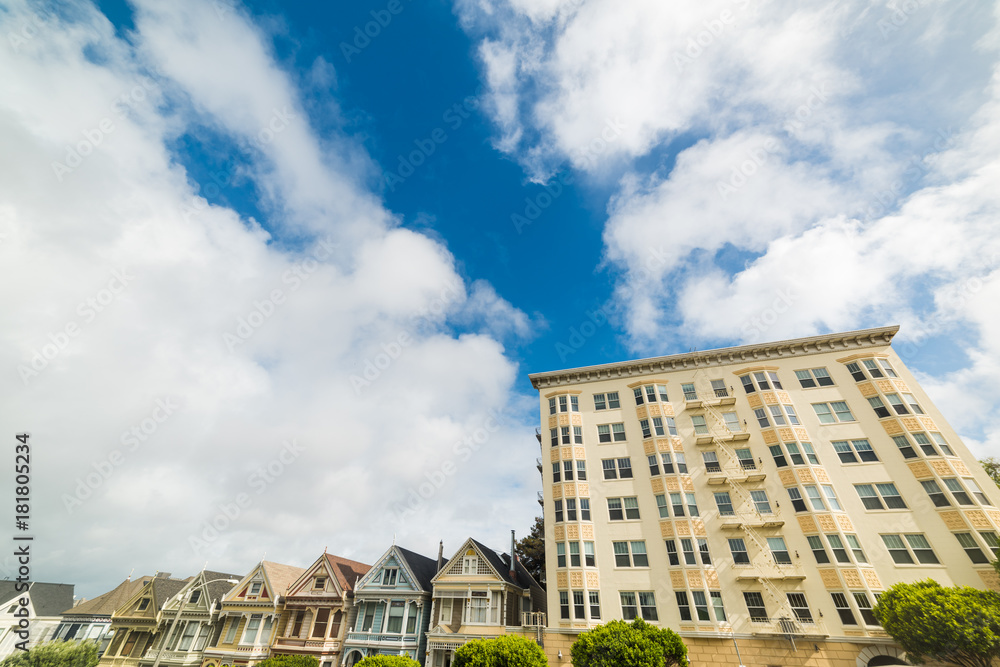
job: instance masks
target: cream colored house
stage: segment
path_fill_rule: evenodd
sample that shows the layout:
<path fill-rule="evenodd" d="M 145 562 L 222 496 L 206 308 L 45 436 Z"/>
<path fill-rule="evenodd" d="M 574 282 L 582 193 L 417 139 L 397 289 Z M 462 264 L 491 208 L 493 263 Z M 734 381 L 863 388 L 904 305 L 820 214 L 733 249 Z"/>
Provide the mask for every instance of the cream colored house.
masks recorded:
<path fill-rule="evenodd" d="M 992 566 L 1000 524 L 1000 493 L 891 347 L 896 326 L 534 374 L 529 377 L 540 394 L 548 611 L 545 646 L 551 665 L 569 665 L 569 648 L 578 633 L 612 619 L 639 617 L 681 633 L 694 665 L 830 665 L 856 667 L 909 663 L 870 613 L 880 593 L 895 583 L 932 578 L 942 584 L 1000 588 Z"/>

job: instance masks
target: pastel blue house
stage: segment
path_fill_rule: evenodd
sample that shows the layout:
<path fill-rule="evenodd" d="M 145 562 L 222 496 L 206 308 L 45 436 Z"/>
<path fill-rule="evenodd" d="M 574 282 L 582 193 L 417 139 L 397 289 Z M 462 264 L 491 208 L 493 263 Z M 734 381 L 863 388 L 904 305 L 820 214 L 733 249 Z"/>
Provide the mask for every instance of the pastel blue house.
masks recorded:
<path fill-rule="evenodd" d="M 438 570 L 439 562 L 393 544 L 355 586 L 355 599 L 343 652 L 345 666 L 350 667 L 365 657 L 373 655 L 405 655 L 423 663 L 431 608 L 432 580 Z"/>

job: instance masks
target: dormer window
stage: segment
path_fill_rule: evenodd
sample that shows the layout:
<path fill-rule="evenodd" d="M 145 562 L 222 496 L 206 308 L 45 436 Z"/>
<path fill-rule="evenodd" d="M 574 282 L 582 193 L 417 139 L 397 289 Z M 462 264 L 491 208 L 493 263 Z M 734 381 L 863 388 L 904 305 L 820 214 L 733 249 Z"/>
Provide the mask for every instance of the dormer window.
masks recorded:
<path fill-rule="evenodd" d="M 256 582 L 251 585 L 249 595 L 255 596 L 259 595 L 261 590 L 262 584 L 261 582 Z"/>
<path fill-rule="evenodd" d="M 190 604 L 195 604 L 200 600 L 201 590 L 194 590 L 191 594 L 189 601 Z"/>
<path fill-rule="evenodd" d="M 398 572 L 398 568 L 387 568 L 383 570 L 382 582 L 382 586 L 395 586 L 397 581 Z"/>
<path fill-rule="evenodd" d="M 150 601 L 148 598 L 144 598 L 139 601 L 139 604 L 137 610 L 139 611 L 143 611 L 147 609 L 149 605 Z"/>
<path fill-rule="evenodd" d="M 463 574 L 477 574 L 478 568 L 478 556 L 467 556 L 463 558 Z"/>
<path fill-rule="evenodd" d="M 325 590 L 326 577 L 317 577 L 314 579 L 313 590 Z"/>

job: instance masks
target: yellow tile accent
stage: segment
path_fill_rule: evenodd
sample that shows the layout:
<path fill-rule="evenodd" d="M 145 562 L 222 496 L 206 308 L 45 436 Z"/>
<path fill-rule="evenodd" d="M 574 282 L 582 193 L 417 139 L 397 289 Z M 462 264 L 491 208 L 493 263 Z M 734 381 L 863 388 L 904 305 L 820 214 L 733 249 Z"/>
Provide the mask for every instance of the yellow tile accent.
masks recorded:
<path fill-rule="evenodd" d="M 916 462 L 912 462 L 907 464 L 914 476 L 919 479 L 934 476 L 927 464 L 921 460 Z"/>
<path fill-rule="evenodd" d="M 557 575 L 557 588 L 566 589 L 568 586 L 568 577 L 567 573 L 563 572 L 559 572 Z"/>
<path fill-rule="evenodd" d="M 843 569 L 841 573 L 847 586 L 851 588 L 859 588 L 863 587 L 863 581 L 858 571 L 854 569 Z"/>
<path fill-rule="evenodd" d="M 705 528 L 704 522 L 698 519 L 692 519 L 693 532 L 695 536 L 704 537 L 708 535 Z"/>
<path fill-rule="evenodd" d="M 693 492 L 694 490 L 693 480 L 688 476 L 682 476 L 681 479 L 682 488 L 686 491 Z"/>
<path fill-rule="evenodd" d="M 991 590 L 1000 592 L 1000 575 L 995 571 L 991 569 L 989 570 L 979 570 L 977 571 L 986 586 Z"/>
<path fill-rule="evenodd" d="M 811 470 L 807 468 L 803 468 L 796 471 L 797 476 L 800 481 L 804 483 L 814 483 L 815 481 Z"/>
<path fill-rule="evenodd" d="M 682 441 L 680 437 L 673 437 L 673 450 L 676 451 L 683 452 L 684 450 Z"/>
<path fill-rule="evenodd" d="M 903 431 L 902 427 L 899 422 L 895 419 L 891 419 L 880 422 L 888 435 L 896 435 L 902 433 Z"/>
<path fill-rule="evenodd" d="M 706 582 L 707 586 L 711 589 L 716 589 L 720 588 L 719 576 L 716 570 L 712 569 L 713 570 L 706 570 L 705 573 Z"/>
<path fill-rule="evenodd" d="M 955 474 L 947 461 L 939 460 L 931 461 L 931 466 L 938 475 L 945 477 L 954 476 Z"/>
<path fill-rule="evenodd" d="M 577 483 L 577 495 L 587 497 L 585 496 L 589 496 L 589 483 Z"/>
<path fill-rule="evenodd" d="M 922 427 L 918 419 L 911 417 L 903 417 L 902 421 L 905 428 L 912 432 L 915 431 L 921 431 Z"/>
<path fill-rule="evenodd" d="M 579 589 L 583 587 L 583 573 L 578 571 L 570 572 L 570 587 Z"/>
<path fill-rule="evenodd" d="M 907 384 L 902 380 L 897 378 L 893 380 L 893 382 L 897 389 L 902 392 L 908 392 L 910 391 Z"/>
<path fill-rule="evenodd" d="M 818 571 L 824 586 L 828 589 L 836 589 L 841 587 L 840 580 L 837 574 L 837 571 L 833 569 L 820 569 Z"/>
<path fill-rule="evenodd" d="M 845 514 L 838 514 L 835 515 L 840 526 L 844 531 L 853 532 L 854 528 L 849 516 Z"/>
<path fill-rule="evenodd" d="M 788 428 L 779 428 L 779 434 L 782 441 L 786 442 L 794 440 L 794 433 L 792 429 Z"/>
<path fill-rule="evenodd" d="M 567 538 L 570 540 L 579 540 L 579 524 L 569 524 L 567 527 Z"/>
<path fill-rule="evenodd" d="M 672 405 L 667 404 L 662 406 L 663 414 L 665 416 L 669 416 L 671 417 L 675 415 Z"/>
<path fill-rule="evenodd" d="M 828 514 L 823 514 L 816 517 L 820 527 L 824 531 L 835 531 L 837 527 L 836 523 L 832 516 Z"/>
<path fill-rule="evenodd" d="M 576 495 L 576 487 L 575 483 L 564 483 L 563 488 L 563 492 L 566 497 L 571 497 Z"/>
<path fill-rule="evenodd" d="M 764 403 L 769 405 L 778 404 L 778 400 L 774 392 L 771 391 L 761 392 L 761 397 Z"/>
<path fill-rule="evenodd" d="M 995 525 L 1000 526 L 1000 511 L 996 510 L 985 510 Z"/>
<path fill-rule="evenodd" d="M 822 483 L 829 483 L 830 479 L 827 472 L 824 468 L 812 468 L 813 471 L 817 480 Z"/>
<path fill-rule="evenodd" d="M 554 448 L 550 450 L 550 460 L 553 462 L 559 461 L 559 450 L 558 448 Z"/>
<path fill-rule="evenodd" d="M 690 536 L 691 532 L 690 525 L 686 521 L 682 521 L 675 524 L 675 530 L 679 536 Z"/>
<path fill-rule="evenodd" d="M 869 588 L 875 590 L 882 590 L 882 585 L 875 569 L 863 569 L 861 572 Z"/>
<path fill-rule="evenodd" d="M 959 511 L 940 512 L 939 515 L 946 525 L 949 530 L 966 529 L 966 524 Z"/>
<path fill-rule="evenodd" d="M 967 467 L 962 461 L 958 460 L 951 461 L 952 466 L 958 474 L 966 476 L 970 476 L 971 474 Z"/>
<path fill-rule="evenodd" d="M 933 431 L 937 431 L 938 429 L 934 421 L 931 417 L 925 416 L 921 416 L 920 420 L 926 429 Z"/>
<path fill-rule="evenodd" d="M 661 536 L 664 538 L 668 538 L 674 536 L 674 531 L 672 523 L 669 521 L 661 521 L 660 524 Z"/>
<path fill-rule="evenodd" d="M 655 454 L 656 450 L 654 441 L 650 440 L 643 441 L 644 454 L 647 456 Z"/>
<path fill-rule="evenodd" d="M 889 380 L 885 379 L 880 379 L 875 381 L 875 383 L 880 390 L 884 393 L 891 393 L 895 391 L 893 384 Z"/>
<path fill-rule="evenodd" d="M 579 414 L 573 414 L 571 418 L 572 425 L 579 426 L 583 425 L 582 424 L 582 416 Z"/>
<path fill-rule="evenodd" d="M 573 447 L 573 454 L 574 458 L 586 460 L 586 451 L 584 447 Z"/>
<path fill-rule="evenodd" d="M 643 419 L 647 418 L 647 410 L 645 406 L 641 406 L 636 408 L 637 418 L 639 419 Z"/>
<path fill-rule="evenodd" d="M 753 394 L 748 397 L 748 402 L 751 408 L 757 408 L 762 406 L 762 402 L 760 398 L 755 394 Z"/>
<path fill-rule="evenodd" d="M 810 439 L 807 431 L 805 428 L 797 427 L 794 429 L 797 439 L 801 441 L 810 441 Z"/>
<path fill-rule="evenodd" d="M 689 584 L 691 588 L 695 589 L 699 589 L 704 587 L 703 580 L 700 571 L 696 570 L 687 570 L 687 579 Z"/>
<path fill-rule="evenodd" d="M 878 393 L 874 386 L 869 382 L 858 383 L 857 387 L 863 396 L 867 398 L 874 396 Z"/>
<path fill-rule="evenodd" d="M 778 400 L 782 403 L 788 404 L 793 403 L 788 393 L 784 391 L 778 391 L 777 394 Z"/>
<path fill-rule="evenodd" d="M 988 529 L 993 528 L 985 513 L 980 510 L 967 510 L 965 513 L 966 518 L 972 526 L 978 529 Z"/>
<path fill-rule="evenodd" d="M 657 439 L 656 442 L 656 447 L 658 451 L 663 452 L 668 452 L 672 451 L 672 449 L 670 441 L 666 439 Z"/>
<path fill-rule="evenodd" d="M 561 458 L 565 460 L 571 459 L 572 457 L 573 447 L 561 447 Z"/>
<path fill-rule="evenodd" d="M 651 486 L 654 493 L 664 493 L 664 486 L 662 478 L 652 478 L 651 481 Z"/>
<path fill-rule="evenodd" d="M 765 443 L 770 445 L 771 444 L 777 444 L 778 440 L 777 436 L 773 430 L 762 430 L 761 434 Z"/>
<path fill-rule="evenodd" d="M 568 415 L 559 415 L 558 418 L 558 422 L 560 426 L 568 426 L 569 424 L 569 419 Z"/>
<path fill-rule="evenodd" d="M 594 540 L 594 526 L 591 524 L 583 524 L 581 527 L 582 539 Z"/>
<path fill-rule="evenodd" d="M 805 533 L 814 533 L 819 532 L 815 521 L 811 515 L 801 515 L 797 517 L 801 530 Z"/>
<path fill-rule="evenodd" d="M 783 486 L 790 486 L 796 484 L 796 479 L 794 474 L 792 470 L 788 469 L 779 470 L 779 478 Z"/>
<path fill-rule="evenodd" d="M 666 489 L 669 491 L 680 491 L 679 481 L 678 481 L 677 477 L 670 476 L 672 477 L 666 477 L 665 480 Z"/>
<path fill-rule="evenodd" d="M 586 573 L 587 584 L 587 588 L 593 590 L 599 589 L 600 586 L 599 581 L 599 576 L 598 572 L 590 571 Z"/>
<path fill-rule="evenodd" d="M 685 588 L 685 583 L 684 576 L 683 572 L 676 570 L 671 570 L 670 575 L 672 587 L 676 589 L 681 588 Z"/>
<path fill-rule="evenodd" d="M 565 539 L 565 527 L 561 525 L 557 525 L 554 529 L 554 536 L 557 541 L 561 541 Z"/>
<path fill-rule="evenodd" d="M 660 411 L 660 406 L 657 404 L 653 404 L 648 407 L 648 411 L 651 416 L 660 416 L 661 412 Z"/>
<path fill-rule="evenodd" d="M 557 426 L 557 417 L 555 416 L 550 416 L 548 420 L 549 429 L 550 428 Z"/>
<path fill-rule="evenodd" d="M 558 499 L 562 498 L 562 489 L 561 485 L 553 485 L 553 498 Z"/>

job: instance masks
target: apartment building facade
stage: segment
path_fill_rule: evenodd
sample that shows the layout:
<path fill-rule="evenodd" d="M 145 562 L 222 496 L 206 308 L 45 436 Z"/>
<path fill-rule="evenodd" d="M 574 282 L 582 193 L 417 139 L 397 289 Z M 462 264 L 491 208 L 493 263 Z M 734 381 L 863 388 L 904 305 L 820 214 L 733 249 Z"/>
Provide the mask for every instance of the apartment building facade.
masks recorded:
<path fill-rule="evenodd" d="M 1000 589 L 1000 581 L 991 565 L 1000 533 L 1000 493 L 891 347 L 897 327 L 886 327 L 529 375 L 540 396 L 548 616 L 545 649 L 552 665 L 569 664 L 569 649 L 578 633 L 612 619 L 639 617 L 682 634 L 694 665 L 840 665 L 858 667 L 906 663 L 904 654 L 878 625 L 871 611 L 880 593 L 895 583 L 933 578 L 941 584 Z"/>

